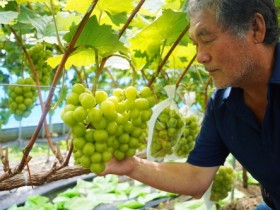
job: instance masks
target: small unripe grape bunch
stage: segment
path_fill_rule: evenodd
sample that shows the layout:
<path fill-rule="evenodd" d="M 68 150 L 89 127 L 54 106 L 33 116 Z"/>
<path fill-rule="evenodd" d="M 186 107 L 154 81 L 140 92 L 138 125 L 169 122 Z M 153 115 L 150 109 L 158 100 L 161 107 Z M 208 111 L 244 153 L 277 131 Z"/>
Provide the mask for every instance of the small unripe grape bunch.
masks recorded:
<path fill-rule="evenodd" d="M 52 79 L 52 68 L 47 64 L 46 60 L 52 56 L 52 52 L 45 47 L 42 43 L 37 43 L 37 44 L 28 49 L 27 51 L 33 63 L 35 69 L 38 75 L 39 81 L 40 81 L 40 85 L 48 85 L 51 83 Z M 25 63 L 28 64 L 27 60 L 25 60 Z M 31 71 L 30 72 L 32 76 L 34 76 Z"/>
<path fill-rule="evenodd" d="M 233 189 L 235 180 L 236 178 L 236 173 L 234 169 L 232 167 L 228 166 L 220 166 L 220 167 L 214 178 L 213 183 L 211 189 L 210 200 L 214 202 L 218 202 L 223 199 L 227 197 L 229 192 Z"/>
<path fill-rule="evenodd" d="M 172 107 L 166 107 L 159 115 L 155 123 L 153 131 L 153 135 L 151 145 L 151 150 L 150 152 L 153 157 L 158 158 L 162 158 L 168 155 L 174 154 L 173 153 L 173 148 L 179 138 L 180 134 L 184 124 L 182 116 L 177 109 L 176 109 Z"/>
<path fill-rule="evenodd" d="M 199 117 L 194 114 L 191 115 L 183 117 L 184 123 L 184 127 L 183 125 L 182 132 L 180 138 L 174 147 L 174 153 L 179 157 L 187 157 L 192 149 L 193 149 L 195 142 L 197 136 L 200 128 L 199 127 Z"/>
<path fill-rule="evenodd" d="M 8 87 L 8 95 L 9 97 L 8 102 L 9 112 L 13 114 L 14 114 L 15 119 L 18 121 L 22 120 L 22 118 L 27 118 L 31 113 L 31 111 L 35 104 L 35 102 L 37 98 L 37 91 L 34 80 L 33 79 L 28 77 L 29 78 L 20 78 L 15 82 L 17 83 Z"/>

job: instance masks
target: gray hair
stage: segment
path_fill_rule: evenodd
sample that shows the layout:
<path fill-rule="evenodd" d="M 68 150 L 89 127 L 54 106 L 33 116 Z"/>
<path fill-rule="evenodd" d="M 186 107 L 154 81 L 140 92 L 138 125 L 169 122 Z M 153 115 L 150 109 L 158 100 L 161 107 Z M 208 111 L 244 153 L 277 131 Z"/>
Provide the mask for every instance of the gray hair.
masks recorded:
<path fill-rule="evenodd" d="M 252 18 L 255 13 L 259 13 L 263 16 L 266 26 L 266 34 L 264 39 L 264 43 L 269 45 L 274 44 L 278 41 L 279 37 L 279 33 L 277 13 L 273 0 L 215 0 L 188 0 L 187 9 L 187 13 L 190 18 L 194 16 L 198 12 L 206 9 L 207 10 L 215 14 L 217 22 L 221 25 L 222 29 L 226 30 L 230 32 L 240 38 L 242 38 L 247 30 L 248 30 L 252 20 Z"/>

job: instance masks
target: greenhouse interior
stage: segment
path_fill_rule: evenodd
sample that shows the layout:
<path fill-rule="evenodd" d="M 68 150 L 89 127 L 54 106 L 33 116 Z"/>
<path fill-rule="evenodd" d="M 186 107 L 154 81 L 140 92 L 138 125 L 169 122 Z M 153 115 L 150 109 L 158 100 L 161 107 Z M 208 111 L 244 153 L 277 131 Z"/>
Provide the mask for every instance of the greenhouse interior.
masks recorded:
<path fill-rule="evenodd" d="M 180 0 L 54 0 L 47 1 L 36 0 L 0 0 L 0 158 L 0 210 L 127 210 L 131 209 L 152 210 L 157 209 L 168 210 L 203 209 L 208 210 L 253 209 L 263 200 L 260 184 L 232 154 L 228 155 L 224 164 L 219 167 L 208 189 L 200 198 L 159 189 L 154 185 L 139 181 L 126 175 L 102 174 L 110 163 L 116 161 L 121 162 L 134 157 L 157 164 L 178 163 L 185 165 L 190 153 L 196 145 L 196 140 L 199 135 L 209 100 L 216 88 L 213 79 L 202 64 L 197 61 L 197 47 L 189 36 L 190 22 L 186 10 L 188 1 Z M 280 2 L 275 0 L 276 8 L 280 8 Z"/>

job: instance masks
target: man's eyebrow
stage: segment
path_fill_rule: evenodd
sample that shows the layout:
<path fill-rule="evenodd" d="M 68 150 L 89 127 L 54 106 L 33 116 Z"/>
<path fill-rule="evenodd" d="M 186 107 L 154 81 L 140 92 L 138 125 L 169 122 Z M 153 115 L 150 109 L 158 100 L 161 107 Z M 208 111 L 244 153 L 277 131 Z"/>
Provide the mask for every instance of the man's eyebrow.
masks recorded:
<path fill-rule="evenodd" d="M 206 36 L 212 34 L 210 32 L 204 29 L 202 29 L 198 31 L 195 35 L 195 37 L 201 37 Z M 194 41 L 194 39 L 191 35 L 191 32 L 189 35 L 190 40 L 193 41 Z"/>
<path fill-rule="evenodd" d="M 211 34 L 208 30 L 203 29 L 199 31 L 196 35 L 198 37 L 205 36 Z"/>

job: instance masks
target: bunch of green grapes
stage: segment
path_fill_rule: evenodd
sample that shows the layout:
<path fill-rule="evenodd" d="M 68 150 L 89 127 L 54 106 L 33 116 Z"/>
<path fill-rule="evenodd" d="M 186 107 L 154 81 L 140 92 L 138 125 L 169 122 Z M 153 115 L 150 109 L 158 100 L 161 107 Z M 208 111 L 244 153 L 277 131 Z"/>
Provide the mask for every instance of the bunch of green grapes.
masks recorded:
<path fill-rule="evenodd" d="M 236 172 L 235 171 L 232 167 L 228 166 L 220 166 L 220 167 L 216 175 L 215 175 L 213 183 L 211 189 L 210 200 L 214 202 L 217 202 L 227 197 L 229 192 L 233 189 L 236 176 Z"/>
<path fill-rule="evenodd" d="M 193 149 L 195 142 L 197 136 L 199 131 L 199 120 L 198 116 L 197 116 L 193 114 L 193 115 L 183 117 L 184 124 L 180 138 L 174 147 L 174 153 L 179 157 L 187 157 L 192 149 Z"/>
<path fill-rule="evenodd" d="M 46 49 L 42 43 L 37 43 L 37 44 L 33 46 L 27 50 L 31 58 L 34 65 L 36 71 L 38 75 L 39 80 L 41 85 L 48 85 L 51 83 L 52 79 L 52 69 L 46 62 L 47 59 L 52 56 L 52 52 L 50 50 Z M 31 71 L 29 75 L 33 75 Z"/>
<path fill-rule="evenodd" d="M 172 107 L 166 107 L 158 116 L 154 126 L 150 152 L 153 157 L 157 158 L 161 158 L 166 156 L 167 155 L 171 155 L 173 152 L 173 148 L 177 141 L 179 137 L 182 128 L 184 124 L 182 117 L 178 110 Z"/>
<path fill-rule="evenodd" d="M 28 78 L 22 79 L 24 78 L 19 78 L 16 83 L 15 85 L 12 85 L 8 87 L 8 97 L 9 97 L 8 101 L 8 105 L 10 113 L 14 114 L 15 119 L 19 121 L 23 118 L 25 118 L 29 116 L 37 98 L 37 91 L 34 80 L 32 78 Z"/>
<path fill-rule="evenodd" d="M 85 168 L 89 168 L 93 173 L 101 173 L 105 168 L 105 163 L 109 161 L 114 157 L 119 160 L 135 155 L 137 149 L 141 149 L 145 140 L 146 134 L 147 122 L 150 118 L 152 114 L 152 107 L 153 103 L 150 97 L 151 93 L 149 88 L 145 87 L 138 92 L 135 87 L 130 86 L 125 89 L 115 89 L 110 97 L 106 91 L 98 90 L 94 94 L 88 89 L 81 84 L 77 83 L 72 88 L 72 92 L 66 96 L 66 104 L 61 114 L 62 119 L 70 128 L 72 132 L 74 148 L 74 158 L 75 162 Z"/>

